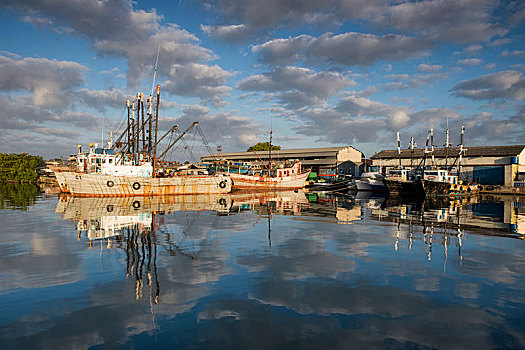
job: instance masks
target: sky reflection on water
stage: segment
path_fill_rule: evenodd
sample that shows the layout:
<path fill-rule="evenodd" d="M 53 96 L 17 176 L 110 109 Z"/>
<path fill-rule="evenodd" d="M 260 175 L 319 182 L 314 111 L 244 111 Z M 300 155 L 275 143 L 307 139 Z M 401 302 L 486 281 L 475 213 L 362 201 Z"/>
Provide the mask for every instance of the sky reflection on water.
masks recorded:
<path fill-rule="evenodd" d="M 183 197 L 95 199 L 40 196 L 29 206 L 6 206 L 1 210 L 0 247 L 0 340 L 5 348 L 137 347 L 258 348 L 336 348 L 365 347 L 468 348 L 525 347 L 525 304 L 523 198 L 485 198 L 453 203 L 402 203 L 361 196 L 317 196 L 300 192 Z"/>

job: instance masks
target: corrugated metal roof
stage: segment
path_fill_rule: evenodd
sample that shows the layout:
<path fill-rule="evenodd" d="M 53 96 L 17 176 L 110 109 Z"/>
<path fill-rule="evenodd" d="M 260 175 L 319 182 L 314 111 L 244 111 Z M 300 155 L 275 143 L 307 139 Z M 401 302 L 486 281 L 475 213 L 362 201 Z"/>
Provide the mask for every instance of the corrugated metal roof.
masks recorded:
<path fill-rule="evenodd" d="M 465 147 L 466 150 L 464 155 L 468 157 L 495 156 L 517 156 L 525 149 L 525 145 L 510 145 L 508 146 L 494 146 L 472 147 Z M 399 156 L 397 150 L 383 150 L 370 157 L 372 159 L 388 159 L 401 157 L 402 158 L 422 158 L 424 155 L 424 149 L 414 149 L 413 152 L 409 149 L 401 149 L 401 155 Z M 446 148 L 434 148 L 434 156 L 438 158 L 442 158 L 446 157 Z M 459 147 L 452 147 L 448 149 L 448 157 L 455 157 L 459 152 Z"/>
<path fill-rule="evenodd" d="M 272 158 L 296 158 L 313 157 L 317 156 L 322 157 L 336 157 L 337 153 L 342 150 L 347 148 L 351 148 L 359 152 L 361 152 L 351 146 L 342 146 L 340 147 L 310 148 L 302 149 L 295 149 L 273 150 L 271 151 Z M 257 155 L 262 158 L 268 158 L 270 152 L 266 151 L 257 151 L 255 152 L 243 152 L 221 153 L 215 153 L 211 155 L 201 157 L 202 160 L 209 160 L 222 158 L 229 159 L 250 159 L 257 158 Z"/>

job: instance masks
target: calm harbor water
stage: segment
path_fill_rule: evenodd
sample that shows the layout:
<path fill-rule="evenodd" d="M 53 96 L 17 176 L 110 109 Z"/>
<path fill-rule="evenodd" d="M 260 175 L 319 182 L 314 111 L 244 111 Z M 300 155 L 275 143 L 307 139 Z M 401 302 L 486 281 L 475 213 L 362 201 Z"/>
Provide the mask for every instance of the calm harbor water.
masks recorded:
<path fill-rule="evenodd" d="M 291 192 L 152 198 L 88 199 L 41 194 L 31 185 L 0 185 L 0 343 L 2 349 L 45 348 L 279 348 L 525 348 L 525 198 L 509 197 L 415 203 L 360 194 L 336 196 Z"/>

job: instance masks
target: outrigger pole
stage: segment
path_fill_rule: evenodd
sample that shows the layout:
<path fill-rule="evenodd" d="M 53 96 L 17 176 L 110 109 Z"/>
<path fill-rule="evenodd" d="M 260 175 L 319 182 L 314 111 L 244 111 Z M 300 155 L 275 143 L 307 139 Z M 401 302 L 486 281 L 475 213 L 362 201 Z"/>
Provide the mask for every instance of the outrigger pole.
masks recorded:
<path fill-rule="evenodd" d="M 162 159 L 173 146 L 185 135 L 195 126 L 198 126 L 198 122 L 193 122 L 188 128 L 175 139 L 159 157 L 159 159 Z"/>

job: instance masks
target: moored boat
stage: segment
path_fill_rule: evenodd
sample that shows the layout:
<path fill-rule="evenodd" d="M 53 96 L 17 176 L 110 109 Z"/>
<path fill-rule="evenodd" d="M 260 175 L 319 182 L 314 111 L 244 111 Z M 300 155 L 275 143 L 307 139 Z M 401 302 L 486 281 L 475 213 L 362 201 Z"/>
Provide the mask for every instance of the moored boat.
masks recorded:
<path fill-rule="evenodd" d="M 64 172 L 59 171 L 55 173 L 61 191 L 78 196 L 96 196 L 100 197 L 111 196 L 150 196 L 165 195 L 229 193 L 232 187 L 232 180 L 226 174 L 219 174 L 209 175 L 196 173 L 195 175 L 182 172 L 165 175 L 161 169 L 158 160 L 179 140 L 194 126 L 202 134 L 196 121 L 181 135 L 157 158 L 157 145 L 166 135 L 157 141 L 156 130 L 153 136 L 153 129 L 158 130 L 153 125 L 153 119 L 158 124 L 158 107 L 160 99 L 160 85 L 157 86 L 156 102 L 157 106 L 155 115 L 151 114 L 153 97 L 149 99 L 149 113 L 145 114 L 143 95 L 139 94 L 133 103 L 128 102 L 128 126 L 117 142 L 121 148 L 120 152 L 114 152 L 115 145 L 110 141 L 107 148 L 100 148 L 91 144 L 89 152 L 82 154 L 80 145 L 76 160 L 76 170 Z M 121 141 L 127 134 L 127 142 Z M 175 130 L 175 126 L 167 134 Z M 142 109 L 142 119 L 140 114 Z"/>
<path fill-rule="evenodd" d="M 382 180 L 387 188 L 389 195 L 393 195 L 417 197 L 425 197 L 425 192 L 420 178 L 412 178 L 409 169 L 394 169 L 389 171 L 389 174 Z"/>
<path fill-rule="evenodd" d="M 233 189 L 252 189 L 256 188 L 267 189 L 292 189 L 303 188 L 310 172 L 310 170 L 302 172 L 302 167 L 300 162 L 297 162 L 292 165 L 284 165 L 280 166 L 276 169 L 269 171 L 261 171 L 250 174 L 228 173 L 228 176 L 233 180 Z"/>
<path fill-rule="evenodd" d="M 384 176 L 379 173 L 375 172 L 366 172 L 361 175 L 360 179 L 355 179 L 356 186 L 358 191 L 386 192 L 387 190 L 385 185 L 382 180 L 383 180 Z"/>
<path fill-rule="evenodd" d="M 452 175 L 448 170 L 442 169 L 433 169 L 431 170 L 425 170 L 423 176 L 422 183 L 426 196 L 455 195 L 469 194 L 478 191 L 478 186 L 460 181 L 458 179 L 457 175 Z"/>
<path fill-rule="evenodd" d="M 227 193 L 231 191 L 232 185 L 231 179 L 227 176 L 221 174 L 212 176 L 184 175 L 177 175 L 162 178 L 131 176 L 119 176 L 99 174 L 90 174 L 75 172 L 58 172 L 56 176 L 62 192 L 70 193 L 76 196 L 110 197 L 125 196 L 147 196 L 168 195 L 191 194 L 210 194 Z"/>

